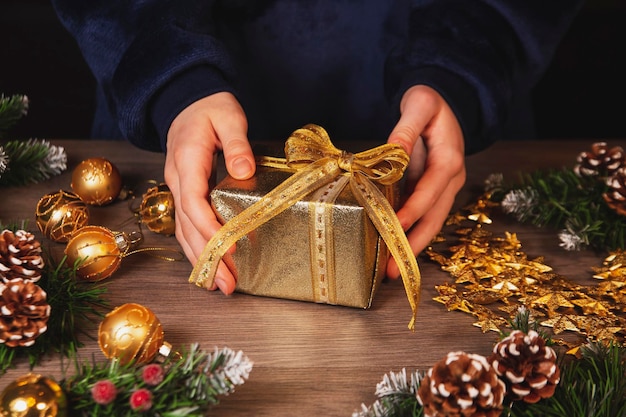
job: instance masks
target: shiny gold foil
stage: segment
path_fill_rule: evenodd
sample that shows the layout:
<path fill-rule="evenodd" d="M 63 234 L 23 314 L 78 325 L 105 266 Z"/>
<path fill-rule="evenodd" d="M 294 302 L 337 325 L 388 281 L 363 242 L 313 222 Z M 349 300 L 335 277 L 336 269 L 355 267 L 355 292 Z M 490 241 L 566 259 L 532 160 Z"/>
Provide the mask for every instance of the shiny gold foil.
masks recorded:
<path fill-rule="evenodd" d="M 357 201 L 350 188 L 340 183 L 347 178 L 341 175 L 337 181 L 316 191 L 256 229 L 238 241 L 233 255 L 226 255 L 223 260 L 234 270 L 237 277 L 237 291 L 256 295 L 363 308 L 370 308 L 375 292 L 384 276 L 388 252 L 386 247 L 364 209 Z M 291 175 L 289 171 L 258 166 L 256 176 L 246 181 L 235 180 L 230 177 L 225 178 L 212 192 L 211 201 L 218 218 L 224 223 L 237 215 L 284 181 Z M 397 194 L 397 187 L 387 186 L 381 188 L 392 200 Z M 332 194 L 340 188 L 337 196 Z"/>
<path fill-rule="evenodd" d="M 313 283 L 316 299 L 332 297 L 334 276 L 327 280 L 326 273 L 335 271 L 334 250 L 325 236 L 335 228 L 327 209 L 336 200 L 334 195 L 347 186 L 378 232 L 395 260 L 400 272 L 412 313 L 408 327 L 413 331 L 420 298 L 421 278 L 416 259 L 392 205 L 380 190 L 380 186 L 388 186 L 400 181 L 409 161 L 409 156 L 400 145 L 386 144 L 355 154 L 338 149 L 332 143 L 327 133 L 321 126 L 310 124 L 293 132 L 285 144 L 285 159 L 267 157 L 259 158 L 262 166 L 287 170 L 293 174 L 225 224 L 212 237 L 199 257 L 190 275 L 189 281 L 201 287 L 212 288 L 219 262 L 236 243 L 284 211 L 307 199 L 309 195 L 316 193 L 317 197 L 311 201 L 316 208 L 310 216 L 313 226 L 308 229 L 313 242 L 310 247 L 312 274 L 320 277 Z M 319 282 L 319 292 L 316 286 Z"/>

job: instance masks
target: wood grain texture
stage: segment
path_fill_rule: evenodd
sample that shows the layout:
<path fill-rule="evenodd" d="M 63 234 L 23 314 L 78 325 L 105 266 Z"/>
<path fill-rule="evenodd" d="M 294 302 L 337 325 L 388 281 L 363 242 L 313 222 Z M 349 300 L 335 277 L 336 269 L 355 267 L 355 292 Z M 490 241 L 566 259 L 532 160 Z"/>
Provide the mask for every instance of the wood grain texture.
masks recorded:
<path fill-rule="evenodd" d="M 350 416 L 363 403 L 372 403 L 376 385 L 386 372 L 428 368 L 450 351 L 460 350 L 487 355 L 496 340 L 496 334 L 484 334 L 472 324 L 472 318 L 462 313 L 445 311 L 442 305 L 433 301 L 434 286 L 450 280 L 449 276 L 423 257 L 419 259 L 423 283 L 422 298 L 414 334 L 406 328 L 411 312 L 400 280 L 384 281 L 370 310 L 331 306 L 237 294 L 225 296 L 218 292 L 210 292 L 187 283 L 191 268 L 187 261 L 167 262 L 146 255 L 136 254 L 123 259 L 121 268 L 107 281 L 107 297 L 113 306 L 129 302 L 140 303 L 152 309 L 163 323 L 166 339 L 176 347 L 196 342 L 206 349 L 224 345 L 243 352 L 255 363 L 249 381 L 211 411 L 214 416 L 282 416 L 305 415 Z M 83 159 L 99 156 L 111 160 L 119 169 L 127 185 L 141 184 L 148 180 L 162 181 L 163 155 L 139 150 L 124 142 L 58 140 L 51 143 L 65 147 L 69 157 L 68 172 L 45 182 L 27 187 L 3 189 L 0 204 L 0 221 L 27 220 L 43 243 L 54 251 L 62 252 L 64 245 L 43 240 L 35 226 L 34 212 L 38 200 L 47 193 L 70 188 L 71 169 Z M 463 206 L 477 196 L 487 175 L 500 171 L 508 178 L 522 171 L 572 165 L 577 153 L 588 148 L 593 141 L 574 141 L 516 142 L 500 142 L 482 153 L 467 158 L 468 180 L 457 200 L 457 206 Z M 560 273 L 583 283 L 592 284 L 590 267 L 600 265 L 602 255 L 589 252 L 566 252 L 560 248 L 555 231 L 521 225 L 509 218 L 498 216 L 490 229 L 496 232 L 515 231 L 530 257 L 541 256 Z M 91 208 L 91 223 L 115 229 L 131 216 L 127 202 L 116 202 L 111 206 Z M 145 231 L 145 245 L 180 249 L 175 239 Z M 58 358 L 52 355 L 34 370 L 38 373 L 60 378 L 62 371 Z M 0 389 L 28 371 L 28 364 L 21 363 L 0 378 Z M 96 342 L 86 338 L 80 357 L 104 360 Z M 612 141 L 611 145 L 626 145 L 626 141 Z"/>

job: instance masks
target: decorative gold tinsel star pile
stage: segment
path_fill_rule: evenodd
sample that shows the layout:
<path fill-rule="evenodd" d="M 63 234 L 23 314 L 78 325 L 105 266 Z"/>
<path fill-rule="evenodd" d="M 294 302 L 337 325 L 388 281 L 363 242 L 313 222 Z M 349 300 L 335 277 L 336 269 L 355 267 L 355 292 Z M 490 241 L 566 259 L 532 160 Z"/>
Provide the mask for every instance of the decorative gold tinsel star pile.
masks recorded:
<path fill-rule="evenodd" d="M 602 281 L 597 285 L 580 285 L 553 271 L 541 257 L 530 259 L 522 249 L 522 245 L 515 233 L 506 232 L 504 236 L 496 236 L 484 227 L 491 223 L 490 210 L 497 205 L 487 195 L 479 198 L 475 204 L 449 217 L 446 226 L 457 226 L 458 244 L 448 247 L 446 252 L 435 250 L 436 244 L 447 240 L 441 234 L 426 251 L 427 255 L 454 278 L 454 282 L 436 286 L 439 295 L 433 299 L 445 305 L 449 312 L 456 310 L 476 316 L 475 325 L 484 331 L 501 331 L 507 327 L 520 307 L 528 309 L 535 322 L 547 328 L 551 328 L 556 343 L 572 348 L 588 341 L 604 341 L 626 346 L 626 252 L 621 249 L 611 253 L 604 261 L 601 267 L 594 268 L 594 278 Z M 556 337 L 567 332 L 580 336 L 574 341 Z M 468 222 L 473 224 L 469 227 L 462 227 Z"/>

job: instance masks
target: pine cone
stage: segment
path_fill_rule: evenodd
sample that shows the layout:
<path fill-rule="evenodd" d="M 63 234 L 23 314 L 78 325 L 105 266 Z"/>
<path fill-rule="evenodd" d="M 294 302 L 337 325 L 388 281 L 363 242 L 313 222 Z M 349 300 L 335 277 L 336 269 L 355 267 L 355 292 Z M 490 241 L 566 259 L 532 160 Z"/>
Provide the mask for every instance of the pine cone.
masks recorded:
<path fill-rule="evenodd" d="M 35 283 L 16 278 L 5 283 L 0 283 L 0 342 L 10 347 L 23 346 L 31 346 L 37 337 L 46 331 L 51 309 L 46 300 L 46 292 Z"/>
<path fill-rule="evenodd" d="M 608 149 L 606 142 L 598 142 L 593 144 L 589 152 L 581 152 L 577 158 L 577 163 L 573 169 L 576 174 L 581 177 L 588 176 L 610 177 L 620 168 L 626 163 L 626 159 L 622 148 L 618 146 Z"/>
<path fill-rule="evenodd" d="M 609 186 L 609 190 L 603 195 L 604 200 L 606 201 L 607 205 L 621 215 L 626 215 L 626 168 L 620 168 L 611 177 L 607 179 L 607 185 Z"/>
<path fill-rule="evenodd" d="M 425 416 L 446 416 L 450 417 L 463 416 L 494 417 L 499 416 L 503 409 L 502 405 L 505 393 L 505 385 L 498 377 L 495 371 L 483 356 L 461 352 L 451 352 L 442 360 L 435 364 L 421 381 L 417 394 L 417 399 L 423 408 Z"/>
<path fill-rule="evenodd" d="M 528 403 L 535 403 L 543 398 L 547 398 L 553 395 L 560 378 L 560 371 L 556 363 L 556 354 L 552 348 L 545 345 L 545 341 L 536 331 L 532 330 L 527 334 L 519 330 L 515 330 L 507 337 L 502 340 L 494 347 L 493 354 L 489 357 L 489 361 L 497 373 L 506 383 L 508 396 L 512 400 L 523 400 Z"/>
<path fill-rule="evenodd" d="M 44 262 L 41 253 L 41 246 L 33 234 L 20 229 L 14 233 L 6 228 L 0 234 L 0 276 L 4 282 L 8 281 L 15 278 L 21 278 L 27 281 L 37 282 L 41 276 L 41 271 L 44 266 Z"/>

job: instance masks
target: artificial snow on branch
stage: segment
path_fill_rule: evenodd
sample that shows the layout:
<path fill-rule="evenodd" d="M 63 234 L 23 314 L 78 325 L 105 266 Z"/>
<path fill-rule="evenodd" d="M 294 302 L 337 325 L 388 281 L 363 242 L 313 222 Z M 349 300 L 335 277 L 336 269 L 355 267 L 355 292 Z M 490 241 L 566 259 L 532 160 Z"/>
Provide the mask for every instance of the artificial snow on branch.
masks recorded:
<path fill-rule="evenodd" d="M 51 145 L 48 141 L 37 139 L 29 139 L 27 140 L 11 140 L 0 144 L 0 186 L 19 186 L 42 181 L 59 174 L 67 169 L 67 156 L 63 147 Z M 0 94 L 0 138 L 22 117 L 26 115 L 28 111 L 29 102 L 27 97 L 23 95 L 15 95 L 8 97 Z"/>

